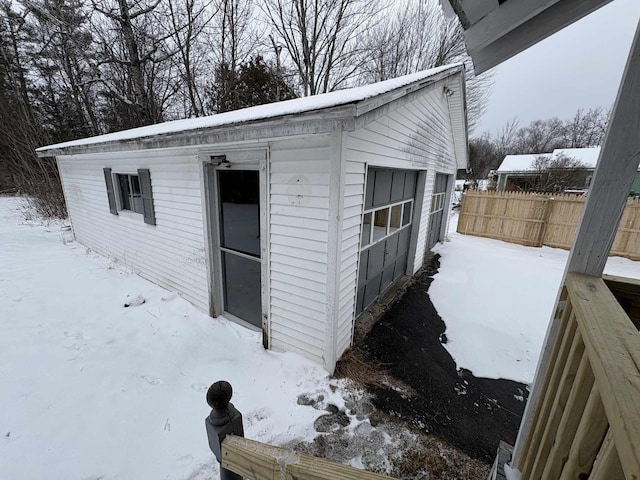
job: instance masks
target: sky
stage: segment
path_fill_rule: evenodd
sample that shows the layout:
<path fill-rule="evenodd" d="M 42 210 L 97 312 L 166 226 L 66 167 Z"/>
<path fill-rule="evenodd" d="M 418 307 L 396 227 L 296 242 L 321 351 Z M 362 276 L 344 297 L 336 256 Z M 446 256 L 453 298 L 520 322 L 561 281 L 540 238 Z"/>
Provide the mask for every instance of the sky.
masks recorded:
<path fill-rule="evenodd" d="M 579 108 L 610 107 L 614 102 L 634 34 L 640 18 L 640 0 L 613 0 L 611 3 L 507 61 L 492 70 L 494 83 L 487 110 L 472 135 L 488 132 L 494 134 L 498 128 L 515 117 L 525 124 L 536 119 L 543 119 L 556 116 L 563 119 L 572 117 Z"/>

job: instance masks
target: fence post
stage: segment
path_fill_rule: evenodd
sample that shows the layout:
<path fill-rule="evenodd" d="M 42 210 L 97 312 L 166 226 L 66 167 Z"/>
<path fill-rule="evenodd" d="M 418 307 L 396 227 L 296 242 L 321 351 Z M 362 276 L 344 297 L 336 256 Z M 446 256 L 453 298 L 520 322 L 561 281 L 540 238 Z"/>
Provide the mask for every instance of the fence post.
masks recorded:
<path fill-rule="evenodd" d="M 554 198 L 549 196 L 545 202 L 545 208 L 546 208 L 543 220 L 539 242 L 539 247 L 543 247 L 545 239 L 549 220 L 554 203 Z"/>
<path fill-rule="evenodd" d="M 242 417 L 241 413 L 230 402 L 232 395 L 232 387 L 227 381 L 218 381 L 211 385 L 207 392 L 206 399 L 208 404 L 212 409 L 210 414 L 205 420 L 205 424 L 210 448 L 220 465 L 220 480 L 242 480 L 242 476 L 224 468 L 221 464 L 222 456 L 222 443 L 227 435 L 244 436 Z"/>

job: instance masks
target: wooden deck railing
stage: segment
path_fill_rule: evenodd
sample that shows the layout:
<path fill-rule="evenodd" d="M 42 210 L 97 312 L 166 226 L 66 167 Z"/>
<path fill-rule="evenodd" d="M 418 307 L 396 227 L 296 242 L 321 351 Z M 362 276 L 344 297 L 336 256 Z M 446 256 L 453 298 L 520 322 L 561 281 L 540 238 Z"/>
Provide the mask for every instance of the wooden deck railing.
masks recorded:
<path fill-rule="evenodd" d="M 640 334 L 602 279 L 578 274 L 568 274 L 558 307 L 557 318 L 561 318 L 558 336 L 534 411 L 532 423 L 517 466 L 522 473 L 522 480 L 547 480 L 568 479 L 613 480 L 617 479 L 640 480 Z"/>
<path fill-rule="evenodd" d="M 227 436 L 222 445 L 222 466 L 227 469 L 250 480 L 346 480 L 350 479 L 361 480 L 389 480 L 389 477 L 335 463 L 322 459 L 236 436 Z"/>

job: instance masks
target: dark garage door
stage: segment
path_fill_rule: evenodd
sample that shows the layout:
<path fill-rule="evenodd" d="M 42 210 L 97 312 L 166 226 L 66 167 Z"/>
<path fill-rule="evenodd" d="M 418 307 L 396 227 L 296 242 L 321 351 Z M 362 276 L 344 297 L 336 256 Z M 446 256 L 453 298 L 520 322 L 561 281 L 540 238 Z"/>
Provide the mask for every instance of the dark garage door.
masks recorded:
<path fill-rule="evenodd" d="M 436 177 L 432 197 L 429 222 L 427 243 L 429 250 L 440 240 L 440 236 L 445 209 L 445 204 L 449 205 L 445 200 L 448 176 L 444 174 L 436 174 Z"/>
<path fill-rule="evenodd" d="M 413 171 L 379 169 L 372 168 L 368 169 L 365 203 L 365 212 L 363 217 L 356 311 L 357 315 L 367 308 L 398 279 L 404 275 L 407 268 L 416 186 L 417 172 Z"/>

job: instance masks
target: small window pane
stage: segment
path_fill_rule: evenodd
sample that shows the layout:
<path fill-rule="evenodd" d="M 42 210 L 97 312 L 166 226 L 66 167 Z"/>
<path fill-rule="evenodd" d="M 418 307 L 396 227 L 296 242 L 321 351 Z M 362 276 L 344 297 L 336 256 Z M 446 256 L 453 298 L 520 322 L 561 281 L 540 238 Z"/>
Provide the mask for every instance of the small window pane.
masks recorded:
<path fill-rule="evenodd" d="M 374 222 L 374 226 L 373 241 L 377 241 L 381 239 L 387 235 L 387 222 L 389 215 L 389 208 L 384 208 L 386 209 L 379 210 L 375 212 Z"/>
<path fill-rule="evenodd" d="M 132 210 L 131 202 L 130 197 L 130 191 L 129 180 L 128 175 L 117 175 L 118 182 L 119 186 L 120 200 L 121 209 L 126 210 Z"/>
<path fill-rule="evenodd" d="M 361 247 L 367 246 L 370 242 L 371 235 L 371 231 L 372 213 L 368 213 L 364 215 L 362 228 L 362 232 Z"/>
<path fill-rule="evenodd" d="M 401 226 L 401 219 L 402 205 L 397 205 L 393 207 L 392 206 L 391 211 L 390 225 L 389 234 L 393 233 L 398 230 Z"/>
<path fill-rule="evenodd" d="M 141 193 L 139 178 L 137 175 L 130 175 L 132 192 L 133 195 L 140 195 Z"/>
<path fill-rule="evenodd" d="M 411 222 L 412 204 L 412 202 L 408 202 L 404 204 L 403 215 L 402 225 L 403 227 L 407 225 Z"/>

